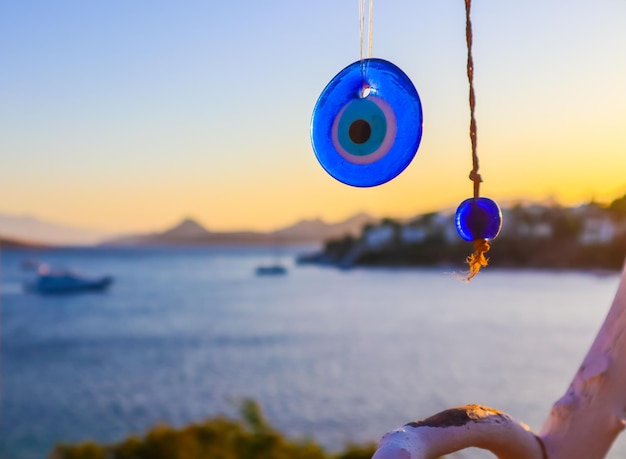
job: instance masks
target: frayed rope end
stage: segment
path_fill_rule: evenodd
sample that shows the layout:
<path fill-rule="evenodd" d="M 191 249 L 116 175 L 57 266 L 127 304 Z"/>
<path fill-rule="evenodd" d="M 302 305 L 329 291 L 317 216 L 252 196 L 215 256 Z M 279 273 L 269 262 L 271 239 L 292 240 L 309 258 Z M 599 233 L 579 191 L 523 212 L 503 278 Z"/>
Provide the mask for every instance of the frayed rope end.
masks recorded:
<path fill-rule="evenodd" d="M 490 250 L 490 245 L 488 241 L 484 239 L 480 239 L 474 241 L 475 252 L 467 257 L 466 261 L 469 266 L 469 271 L 466 280 L 469 281 L 475 276 L 479 273 L 480 269 L 487 266 L 489 259 L 485 257 L 485 253 Z"/>

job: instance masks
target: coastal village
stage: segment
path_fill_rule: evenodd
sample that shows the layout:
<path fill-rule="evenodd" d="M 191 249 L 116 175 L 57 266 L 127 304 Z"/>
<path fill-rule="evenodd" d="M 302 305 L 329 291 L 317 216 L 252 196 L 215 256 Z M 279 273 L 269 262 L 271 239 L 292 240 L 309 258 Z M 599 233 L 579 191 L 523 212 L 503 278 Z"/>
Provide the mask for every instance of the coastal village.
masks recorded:
<path fill-rule="evenodd" d="M 593 202 L 574 207 L 563 207 L 556 204 L 517 204 L 503 209 L 503 227 L 489 254 L 493 266 L 505 267 L 619 269 L 626 254 L 626 195 L 607 205 Z M 463 242 L 457 234 L 452 210 L 424 214 L 404 222 L 387 218 L 378 223 L 364 226 L 360 236 L 349 235 L 327 241 L 320 252 L 304 255 L 298 260 L 302 263 L 318 263 L 335 265 L 345 268 L 358 265 L 389 265 L 456 266 L 462 263 L 469 252 L 471 244 Z"/>

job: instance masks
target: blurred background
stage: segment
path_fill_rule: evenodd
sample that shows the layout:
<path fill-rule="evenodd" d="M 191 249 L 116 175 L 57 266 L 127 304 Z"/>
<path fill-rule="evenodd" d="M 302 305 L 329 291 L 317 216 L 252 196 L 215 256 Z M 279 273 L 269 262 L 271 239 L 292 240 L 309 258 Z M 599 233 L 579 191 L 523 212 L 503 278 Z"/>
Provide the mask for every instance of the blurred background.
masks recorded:
<path fill-rule="evenodd" d="M 397 179 L 376 188 L 358 189 L 336 182 L 319 166 L 310 144 L 310 115 L 321 91 L 337 72 L 360 58 L 358 2 L 146 2 L 45 2 L 35 0 L 0 4 L 0 337 L 0 458 L 23 459 L 47 457 L 58 443 L 114 444 L 164 423 L 177 429 L 222 414 L 236 417 L 243 400 L 256 400 L 270 423 L 287 436 L 312 438 L 329 452 L 343 451 L 348 443 L 368 444 L 395 427 L 455 405 L 479 402 L 503 410 L 538 430 L 553 404 L 565 391 L 611 303 L 626 250 L 626 129 L 624 2 L 532 1 L 516 4 L 486 1 L 473 4 L 476 112 L 483 195 L 498 201 L 504 212 L 503 228 L 490 253 L 491 265 L 469 284 L 459 281 L 472 248 L 458 239 L 452 218 L 455 207 L 472 194 L 464 3 L 447 1 L 390 1 L 373 3 L 373 56 L 391 60 L 408 74 L 421 96 L 425 130 L 416 158 Z M 626 456 L 623 439 L 609 457 Z M 461 458 L 486 457 L 478 451 L 457 454 Z"/>

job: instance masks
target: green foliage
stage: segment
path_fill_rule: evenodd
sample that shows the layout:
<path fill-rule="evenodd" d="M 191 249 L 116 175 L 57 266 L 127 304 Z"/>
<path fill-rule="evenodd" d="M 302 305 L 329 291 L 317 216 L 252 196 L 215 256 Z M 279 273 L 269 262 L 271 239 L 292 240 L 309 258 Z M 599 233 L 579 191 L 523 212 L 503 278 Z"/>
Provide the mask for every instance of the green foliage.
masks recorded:
<path fill-rule="evenodd" d="M 626 195 L 616 199 L 610 204 L 609 209 L 613 215 L 617 219 L 621 219 L 626 218 Z"/>
<path fill-rule="evenodd" d="M 339 260 L 348 255 L 350 251 L 357 242 L 357 239 L 351 235 L 347 235 L 343 237 L 333 240 L 328 241 L 325 246 L 325 257 L 328 261 L 335 262 Z"/>
<path fill-rule="evenodd" d="M 380 224 L 382 226 L 390 226 L 397 229 L 401 226 L 400 222 L 394 219 L 389 217 L 384 217 L 386 218 L 383 218 Z"/>
<path fill-rule="evenodd" d="M 242 402 L 240 409 L 240 415 L 246 426 L 250 429 L 252 433 L 260 435 L 263 434 L 267 434 L 271 432 L 271 428 L 265 419 L 259 405 L 253 400 L 247 399 Z"/>
<path fill-rule="evenodd" d="M 93 442 L 86 442 L 76 446 L 60 445 L 56 447 L 51 456 L 52 459 L 62 458 L 65 459 L 106 459 L 105 449 Z"/>
<path fill-rule="evenodd" d="M 157 425 L 143 437 L 132 436 L 117 444 L 109 445 L 99 445 L 93 442 L 88 442 L 76 445 L 58 444 L 50 454 L 50 459 L 370 459 L 375 450 L 375 444 L 351 445 L 339 454 L 331 455 L 315 442 L 308 440 L 291 440 L 286 438 L 269 425 L 260 408 L 254 401 L 247 400 L 242 403 L 240 410 L 241 421 L 219 416 L 198 424 L 193 424 L 179 430 L 165 425 Z"/>
<path fill-rule="evenodd" d="M 371 459 L 376 449 L 376 443 L 368 443 L 363 445 L 353 444 L 348 445 L 344 451 L 334 456 L 334 459 Z"/>

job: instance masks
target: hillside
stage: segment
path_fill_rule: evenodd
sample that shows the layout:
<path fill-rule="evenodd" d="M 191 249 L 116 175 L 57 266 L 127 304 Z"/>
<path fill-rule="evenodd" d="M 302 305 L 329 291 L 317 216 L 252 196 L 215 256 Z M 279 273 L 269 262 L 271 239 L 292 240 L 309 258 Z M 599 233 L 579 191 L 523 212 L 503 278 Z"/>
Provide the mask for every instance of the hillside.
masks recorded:
<path fill-rule="evenodd" d="M 247 231 L 219 232 L 211 231 L 192 218 L 187 218 L 173 226 L 162 231 L 144 234 L 131 235 L 106 241 L 104 245 L 110 246 L 161 245 L 261 245 L 297 244 L 312 243 L 321 243 L 327 240 L 351 234 L 355 236 L 359 234 L 365 225 L 375 223 L 377 219 L 367 214 L 362 213 L 351 217 L 344 221 L 336 223 L 328 223 L 320 219 L 304 220 L 283 228 L 269 232 Z"/>
<path fill-rule="evenodd" d="M 43 245 L 16 239 L 12 239 L 0 237 L 0 249 L 27 249 L 40 248 L 44 247 Z"/>
<path fill-rule="evenodd" d="M 111 233 L 99 230 L 77 227 L 69 225 L 65 225 L 47 221 L 32 216 L 24 215 L 14 215 L 0 214 L 0 238 L 6 238 L 10 240 L 18 240 L 31 241 L 46 245 L 89 245 L 94 244 L 111 237 Z"/>
<path fill-rule="evenodd" d="M 503 267 L 596 269 L 616 270 L 621 268 L 626 257 L 626 195 L 607 205 L 592 203 L 574 207 L 563 207 L 556 205 L 518 205 L 503 209 L 503 223 L 501 232 L 493 242 L 489 252 L 490 266 Z M 386 219 L 377 225 L 369 225 L 359 237 L 347 236 L 327 241 L 322 251 L 302 256 L 300 262 L 320 263 L 346 267 L 363 265 L 392 266 L 442 266 L 453 267 L 462 266 L 467 256 L 474 251 L 472 243 L 462 241 L 456 231 L 453 213 L 436 212 L 419 216 L 408 222 L 402 222 Z"/>

